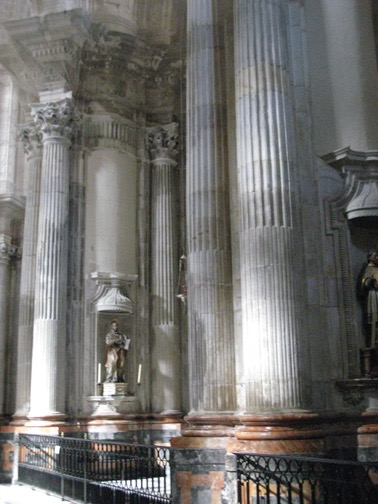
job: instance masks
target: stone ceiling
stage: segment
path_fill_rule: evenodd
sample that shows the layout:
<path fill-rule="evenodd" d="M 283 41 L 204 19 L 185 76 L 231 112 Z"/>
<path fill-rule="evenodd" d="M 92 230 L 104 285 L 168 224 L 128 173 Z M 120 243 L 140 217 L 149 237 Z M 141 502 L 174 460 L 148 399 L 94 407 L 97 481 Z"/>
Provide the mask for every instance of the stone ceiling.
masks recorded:
<path fill-rule="evenodd" d="M 2 22 L 66 11 L 74 9 L 82 9 L 88 13 L 93 21 L 102 23 L 110 30 L 144 38 L 148 41 L 160 44 L 169 43 L 176 33 L 185 26 L 186 0 L 60 0 L 0 0 L 0 9 L 2 13 Z"/>

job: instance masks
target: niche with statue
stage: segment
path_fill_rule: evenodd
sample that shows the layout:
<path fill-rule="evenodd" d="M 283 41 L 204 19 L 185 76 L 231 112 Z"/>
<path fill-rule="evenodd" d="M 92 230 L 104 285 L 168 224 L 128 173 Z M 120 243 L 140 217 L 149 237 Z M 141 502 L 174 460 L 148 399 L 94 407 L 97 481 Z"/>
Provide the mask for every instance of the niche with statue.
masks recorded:
<path fill-rule="evenodd" d="M 103 417 L 116 416 L 137 411 L 138 403 L 135 396 L 136 384 L 136 345 L 133 337 L 135 324 L 133 305 L 128 293 L 136 279 L 115 274 L 93 273 L 92 278 L 96 281 L 97 287 L 96 295 L 92 298 L 92 318 L 94 329 L 95 350 L 94 354 L 95 366 L 95 381 L 94 385 L 95 395 L 88 397 L 95 407 L 93 415 Z"/>

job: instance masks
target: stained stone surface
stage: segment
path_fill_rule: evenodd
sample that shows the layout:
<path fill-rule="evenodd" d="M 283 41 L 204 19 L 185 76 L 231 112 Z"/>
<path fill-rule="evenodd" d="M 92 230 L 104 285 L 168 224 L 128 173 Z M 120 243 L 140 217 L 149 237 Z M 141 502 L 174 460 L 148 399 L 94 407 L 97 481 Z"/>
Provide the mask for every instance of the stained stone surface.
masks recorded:
<path fill-rule="evenodd" d="M 0 66 L 0 415 L 22 423 L 27 415 L 46 420 L 66 414 L 71 418 L 90 416 L 94 410 L 87 400 L 95 391 L 97 365 L 104 350 L 99 327 L 117 312 L 116 302 L 98 310 L 95 271 L 109 279 L 125 278 L 128 323 L 132 334 L 127 381 L 142 414 L 164 415 L 187 414 L 193 419 L 210 414 L 231 415 L 236 426 L 239 414 L 280 414 L 299 410 L 360 411 L 370 402 L 368 396 L 346 402 L 336 383 L 361 377 L 359 350 L 364 347 L 363 307 L 355 297 L 355 283 L 368 251 L 377 246 L 377 223 L 363 219 L 376 216 L 377 154 L 376 135 L 378 94 L 376 62 L 377 15 L 370 2 L 289 0 L 217 2 L 213 0 L 89 2 L 64 0 L 31 2 L 1 0 Z M 187 306 L 176 304 L 179 256 L 187 256 Z M 19 139 L 19 125 L 29 125 L 33 114 L 39 129 L 36 137 Z M 143 372 L 140 386 L 135 385 L 140 364 Z"/>

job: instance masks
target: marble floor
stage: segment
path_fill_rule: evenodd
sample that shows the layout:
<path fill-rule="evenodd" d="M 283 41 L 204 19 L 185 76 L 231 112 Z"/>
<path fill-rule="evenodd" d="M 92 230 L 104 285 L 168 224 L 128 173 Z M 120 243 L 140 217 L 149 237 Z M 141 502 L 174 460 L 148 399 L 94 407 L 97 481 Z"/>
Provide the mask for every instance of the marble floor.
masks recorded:
<path fill-rule="evenodd" d="M 49 494 L 42 490 L 31 487 L 26 485 L 22 485 L 0 484 L 0 504 L 57 504 L 58 502 L 62 502 L 61 498 L 55 495 Z M 69 504 L 77 504 L 74 501 L 62 501 Z"/>

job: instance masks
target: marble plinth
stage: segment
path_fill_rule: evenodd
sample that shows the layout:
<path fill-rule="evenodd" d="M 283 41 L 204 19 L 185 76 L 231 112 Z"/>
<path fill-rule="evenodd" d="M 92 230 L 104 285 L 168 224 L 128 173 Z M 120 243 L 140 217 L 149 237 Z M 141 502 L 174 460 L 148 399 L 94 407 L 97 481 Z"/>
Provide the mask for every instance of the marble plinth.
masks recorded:
<path fill-rule="evenodd" d="M 94 410 L 91 416 L 93 417 L 110 418 L 120 417 L 124 414 L 129 413 L 136 413 L 138 410 L 138 400 L 134 396 L 118 395 L 105 395 L 101 396 L 91 396 L 87 398 L 93 404 Z"/>
<path fill-rule="evenodd" d="M 127 383 L 116 383 L 108 382 L 110 383 L 105 382 L 104 384 L 103 382 L 103 396 L 112 396 L 116 395 L 125 396 L 127 395 Z"/>

